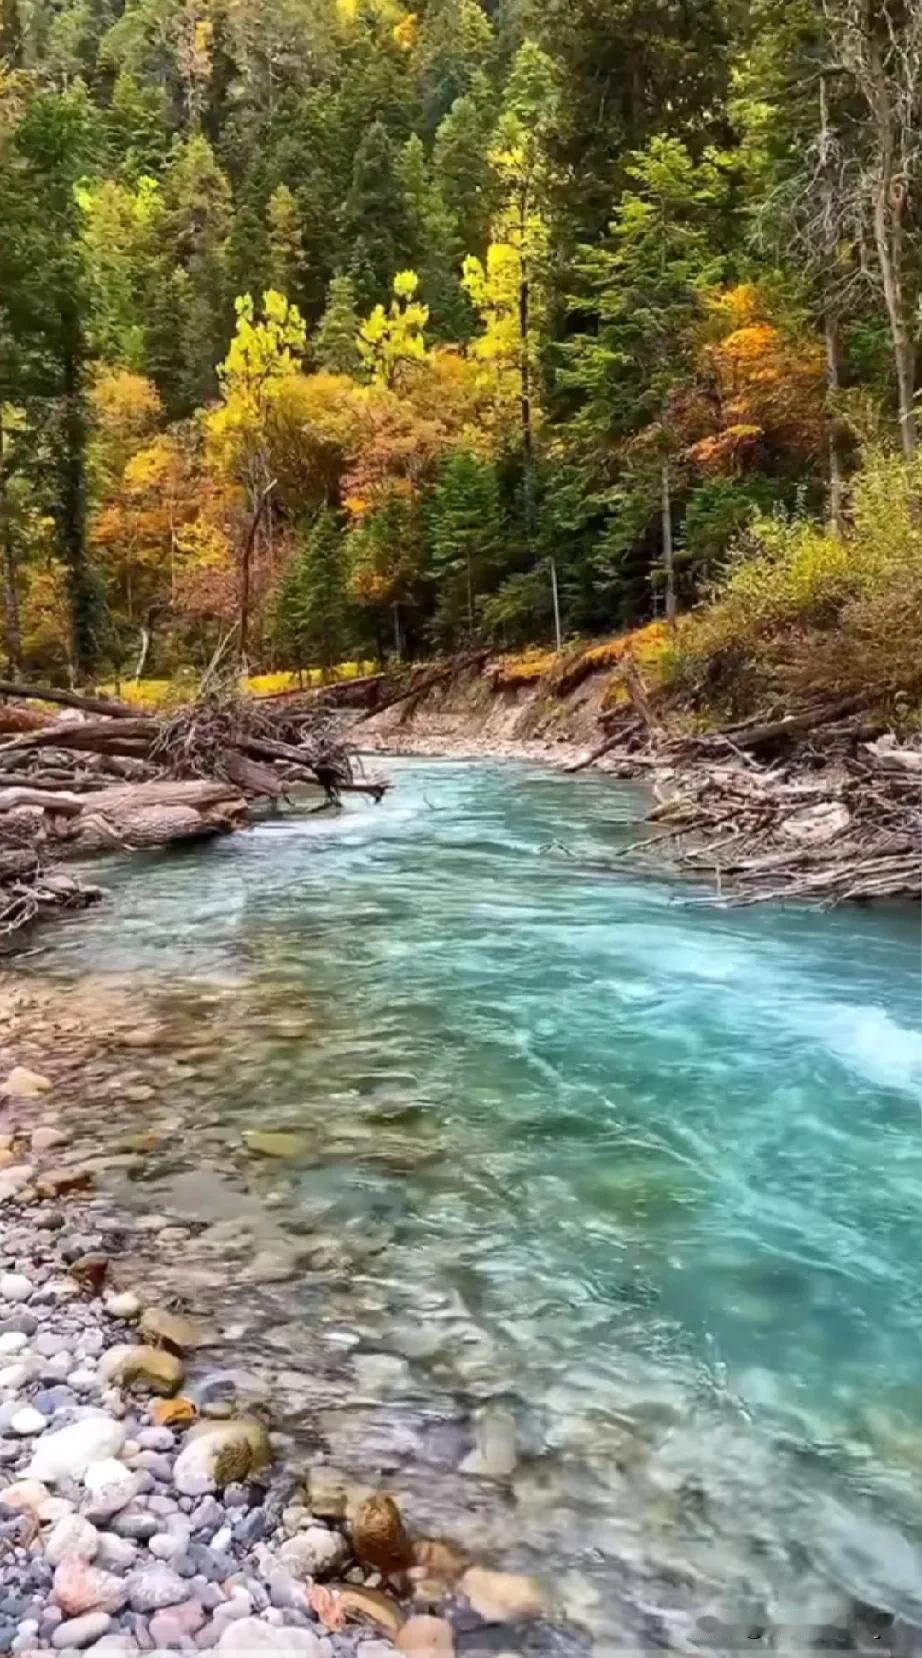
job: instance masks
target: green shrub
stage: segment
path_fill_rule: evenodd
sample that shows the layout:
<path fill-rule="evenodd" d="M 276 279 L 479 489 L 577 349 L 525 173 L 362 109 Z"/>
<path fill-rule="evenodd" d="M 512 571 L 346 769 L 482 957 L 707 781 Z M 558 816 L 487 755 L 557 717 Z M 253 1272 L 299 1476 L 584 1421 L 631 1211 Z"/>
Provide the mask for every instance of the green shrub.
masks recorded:
<path fill-rule="evenodd" d="M 740 708 L 772 688 L 815 694 L 826 690 L 888 697 L 899 691 L 914 697 L 922 691 L 922 456 L 908 464 L 896 455 L 878 450 L 871 453 L 852 482 L 850 528 L 845 538 L 804 517 L 757 516 L 706 603 L 680 626 L 670 672 L 674 685 Z"/>

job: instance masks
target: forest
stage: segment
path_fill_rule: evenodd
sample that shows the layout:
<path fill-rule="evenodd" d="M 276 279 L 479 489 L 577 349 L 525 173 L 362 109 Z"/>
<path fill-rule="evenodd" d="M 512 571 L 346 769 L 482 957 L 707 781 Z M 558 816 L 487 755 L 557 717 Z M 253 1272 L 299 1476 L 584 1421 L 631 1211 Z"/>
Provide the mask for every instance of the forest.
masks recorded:
<path fill-rule="evenodd" d="M 902 0 L 419 0 L 411 11 L 395 0 L 4 0 L 0 20 L 0 547 L 3 570 L 3 647 L 9 673 L 74 684 L 200 670 L 228 640 L 253 673 L 460 651 L 473 641 L 512 650 L 694 615 L 692 650 L 718 680 L 734 650 L 777 647 L 834 683 L 853 674 L 913 688 L 922 603 L 916 355 L 922 320 L 922 4 Z"/>

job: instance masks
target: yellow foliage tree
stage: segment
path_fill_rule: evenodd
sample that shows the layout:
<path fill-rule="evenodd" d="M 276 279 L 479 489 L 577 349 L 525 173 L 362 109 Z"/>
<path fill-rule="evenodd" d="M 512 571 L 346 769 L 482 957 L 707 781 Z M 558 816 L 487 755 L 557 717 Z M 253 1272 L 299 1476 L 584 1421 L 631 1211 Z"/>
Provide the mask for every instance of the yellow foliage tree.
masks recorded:
<path fill-rule="evenodd" d="M 276 289 L 264 292 L 261 314 L 257 317 L 252 295 L 239 296 L 235 303 L 237 326 L 226 357 L 218 370 L 223 400 L 206 418 L 208 457 L 223 477 L 242 492 L 246 520 L 239 534 L 238 643 L 241 659 L 247 658 L 250 609 L 250 573 L 255 543 L 277 479 L 272 469 L 271 435 L 273 413 L 285 383 L 300 371 L 307 343 L 307 327 L 297 307 Z"/>
<path fill-rule="evenodd" d="M 358 343 L 360 356 L 373 382 L 395 389 L 408 380 L 408 367 L 425 361 L 427 354 L 424 332 L 429 319 L 429 308 L 417 298 L 419 279 L 413 270 L 403 270 L 394 277 L 393 296 L 389 310 L 378 304 L 360 327 Z"/>

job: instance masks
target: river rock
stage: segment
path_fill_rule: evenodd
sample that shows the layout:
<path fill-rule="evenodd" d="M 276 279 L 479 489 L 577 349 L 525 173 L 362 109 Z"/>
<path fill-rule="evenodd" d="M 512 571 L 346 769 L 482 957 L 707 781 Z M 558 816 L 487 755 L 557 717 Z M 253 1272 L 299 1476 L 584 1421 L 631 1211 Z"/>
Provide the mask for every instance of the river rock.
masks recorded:
<path fill-rule="evenodd" d="M 155 1426 L 172 1427 L 183 1427 L 196 1421 L 197 1411 L 194 1402 L 184 1396 L 177 1396 L 170 1399 L 157 1399 L 152 1405 L 150 1411 L 151 1419 Z"/>
<path fill-rule="evenodd" d="M 7 1076 L 0 1092 L 17 1099 L 31 1099 L 39 1097 L 51 1090 L 52 1084 L 48 1078 L 23 1066 L 15 1066 Z"/>
<path fill-rule="evenodd" d="M 16 1412 L 12 1417 L 9 1424 L 10 1430 L 19 1437 L 28 1438 L 44 1432 L 48 1425 L 48 1419 L 31 1405 L 27 1405 Z"/>
<path fill-rule="evenodd" d="M 518 1622 L 542 1616 L 546 1610 L 545 1597 L 540 1584 L 533 1577 L 492 1571 L 471 1566 L 461 1579 L 460 1588 L 476 1612 L 487 1622 Z"/>
<path fill-rule="evenodd" d="M 188 1587 L 185 1581 L 174 1571 L 161 1562 L 131 1573 L 127 1581 L 128 1592 L 132 1609 L 140 1613 L 154 1612 L 179 1603 L 187 1598 Z"/>
<path fill-rule="evenodd" d="M 55 1482 L 67 1478 L 82 1478 L 90 1464 L 103 1458 L 114 1456 L 121 1450 L 126 1438 L 126 1431 L 123 1425 L 107 1414 L 94 1412 L 69 1426 L 43 1436 L 32 1457 L 28 1471 L 29 1477 L 39 1480 Z"/>
<path fill-rule="evenodd" d="M 84 1649 L 105 1635 L 109 1629 L 111 1622 L 109 1614 L 102 1612 L 91 1612 L 80 1617 L 63 1622 L 52 1633 L 52 1646 L 56 1649 L 65 1649 L 69 1648 Z"/>
<path fill-rule="evenodd" d="M 90 1187 L 95 1182 L 92 1170 L 79 1166 L 52 1169 L 46 1172 L 36 1181 L 35 1190 L 41 1198 L 54 1199 L 72 1192 Z"/>
<path fill-rule="evenodd" d="M 279 1552 L 279 1560 L 295 1577 L 301 1579 L 328 1577 L 344 1564 L 347 1552 L 345 1543 L 341 1535 L 313 1525 L 283 1544 Z"/>
<path fill-rule="evenodd" d="M 425 1538 L 414 1541 L 412 1548 L 414 1566 L 423 1572 L 428 1579 L 433 1579 L 450 1586 L 458 1582 L 471 1563 L 469 1554 L 459 1546 L 447 1539 L 435 1538 Z"/>
<path fill-rule="evenodd" d="M 0 1298 L 12 1302 L 18 1303 L 28 1300 L 33 1290 L 33 1285 L 29 1278 L 22 1274 L 9 1272 L 0 1275 Z"/>
<path fill-rule="evenodd" d="M 140 1318 L 139 1330 L 145 1341 L 153 1345 L 163 1346 L 178 1354 L 201 1344 L 202 1337 L 198 1326 L 191 1320 L 157 1307 L 147 1307 Z"/>
<path fill-rule="evenodd" d="M 116 1458 L 105 1458 L 92 1463 L 86 1470 L 83 1483 L 90 1497 L 85 1506 L 86 1515 L 95 1522 L 105 1522 L 126 1508 L 139 1493 L 139 1476 Z"/>
<path fill-rule="evenodd" d="M 68 1556 L 56 1567 L 54 1575 L 53 1599 L 66 1615 L 76 1617 L 93 1610 L 101 1610 L 113 1613 L 121 1609 L 128 1597 L 128 1591 L 121 1579 L 96 1568 L 76 1557 Z"/>
<path fill-rule="evenodd" d="M 188 1600 L 155 1613 L 150 1622 L 150 1634 L 156 1646 L 170 1649 L 179 1648 L 202 1628 L 206 1620 L 205 1608 L 197 1601 Z"/>
<path fill-rule="evenodd" d="M 128 1387 L 139 1385 L 159 1394 L 171 1395 L 176 1392 L 183 1378 L 184 1368 L 180 1358 L 166 1350 L 146 1345 L 113 1347 L 106 1354 L 99 1368 L 104 1379 L 117 1382 Z"/>
<path fill-rule="evenodd" d="M 339 1606 L 347 1617 L 370 1623 L 383 1630 L 392 1638 L 396 1637 L 404 1621 L 403 1614 L 397 1603 L 381 1591 L 370 1587 L 342 1587 L 338 1594 Z"/>
<path fill-rule="evenodd" d="M 478 1416 L 475 1432 L 476 1443 L 474 1449 L 461 1463 L 460 1472 L 484 1478 L 495 1479 L 507 1478 L 517 1467 L 516 1424 L 511 1412 L 488 1405 Z"/>
<path fill-rule="evenodd" d="M 31 1149 L 33 1153 L 41 1153 L 55 1148 L 66 1143 L 68 1137 L 64 1132 L 49 1125 L 39 1125 L 31 1133 Z"/>
<path fill-rule="evenodd" d="M 3 1505 L 8 1509 L 19 1511 L 38 1511 L 49 1496 L 48 1488 L 41 1481 L 34 1479 L 26 1479 L 17 1482 L 4 1489 L 0 1495 Z"/>
<path fill-rule="evenodd" d="M 398 1632 L 395 1642 L 398 1650 L 412 1658 L 453 1658 L 454 1642 L 451 1627 L 445 1619 L 428 1616 L 416 1616 L 410 1618 Z"/>
<path fill-rule="evenodd" d="M 53 1527 L 45 1545 L 45 1556 L 50 1565 L 57 1567 L 68 1555 L 87 1562 L 95 1559 L 99 1545 L 99 1535 L 94 1525 L 78 1514 L 72 1513 L 60 1519 Z"/>
<path fill-rule="evenodd" d="M 305 1137 L 297 1133 L 285 1132 L 247 1131 L 243 1137 L 246 1148 L 253 1154 L 269 1158 L 280 1159 L 296 1158 L 303 1155 L 308 1150 L 308 1143 Z"/>
<path fill-rule="evenodd" d="M 264 1654 L 269 1658 L 324 1658 L 324 1646 L 314 1632 L 289 1626 L 277 1628 L 253 1617 L 229 1624 L 224 1630 L 218 1642 L 217 1650 L 231 1658 L 260 1658 Z"/>
<path fill-rule="evenodd" d="M 183 1496 L 199 1496 L 229 1484 L 246 1480 L 271 1460 L 271 1450 L 266 1429 L 253 1418 L 241 1417 L 228 1422 L 205 1422 L 192 1429 L 174 1466 L 174 1484 Z"/>
<path fill-rule="evenodd" d="M 9 1201 L 25 1190 L 33 1178 L 35 1170 L 32 1164 L 22 1163 L 8 1167 L 0 1173 L 0 1204 Z"/>
<path fill-rule="evenodd" d="M 358 1508 L 353 1523 L 353 1545 L 357 1559 L 387 1575 L 408 1569 L 413 1562 L 411 1544 L 404 1527 L 399 1508 L 393 1498 L 382 1494 L 376 1494 L 366 1499 Z"/>
<path fill-rule="evenodd" d="M 107 1313 L 112 1317 L 124 1320 L 130 1320 L 136 1318 L 141 1310 L 141 1302 L 138 1296 L 131 1291 L 111 1292 L 106 1298 L 104 1304 Z"/>

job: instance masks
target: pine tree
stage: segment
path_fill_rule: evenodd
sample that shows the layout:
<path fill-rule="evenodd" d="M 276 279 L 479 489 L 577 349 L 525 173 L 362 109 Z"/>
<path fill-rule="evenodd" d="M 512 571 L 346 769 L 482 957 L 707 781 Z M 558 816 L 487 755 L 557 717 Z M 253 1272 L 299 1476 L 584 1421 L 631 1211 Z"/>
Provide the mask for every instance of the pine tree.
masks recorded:
<path fill-rule="evenodd" d="M 271 286 L 294 299 L 299 298 L 302 252 L 300 219 L 295 197 L 286 184 L 279 184 L 270 196 L 266 211 L 268 234 L 269 273 Z"/>
<path fill-rule="evenodd" d="M 327 675 L 343 660 L 348 647 L 349 625 L 343 530 L 337 515 L 325 508 L 308 526 L 299 549 L 291 560 L 276 598 L 273 615 L 273 633 L 277 646 L 294 668 L 318 667 Z"/>
<path fill-rule="evenodd" d="M 333 373 L 355 377 L 361 372 L 362 362 L 358 344 L 359 318 L 356 303 L 354 283 L 348 275 L 338 275 L 332 279 L 329 286 L 326 307 L 312 340 L 312 356 L 319 367 Z"/>
<path fill-rule="evenodd" d="M 461 450 L 446 460 L 432 493 L 429 515 L 432 564 L 437 583 L 438 596 L 433 629 L 439 644 L 454 646 L 476 635 L 480 624 L 483 599 L 494 583 L 503 538 L 498 483 L 494 464 Z"/>
<path fill-rule="evenodd" d="M 363 310 L 383 301 L 390 289 L 394 273 L 406 263 L 410 246 L 410 230 L 392 142 L 386 128 L 379 120 L 368 129 L 355 155 L 351 186 L 341 215 L 341 238 L 345 256 L 345 266 L 354 282 L 359 305 Z"/>

